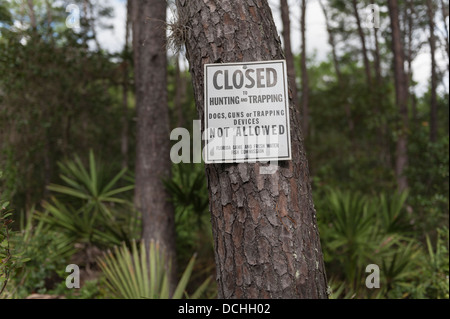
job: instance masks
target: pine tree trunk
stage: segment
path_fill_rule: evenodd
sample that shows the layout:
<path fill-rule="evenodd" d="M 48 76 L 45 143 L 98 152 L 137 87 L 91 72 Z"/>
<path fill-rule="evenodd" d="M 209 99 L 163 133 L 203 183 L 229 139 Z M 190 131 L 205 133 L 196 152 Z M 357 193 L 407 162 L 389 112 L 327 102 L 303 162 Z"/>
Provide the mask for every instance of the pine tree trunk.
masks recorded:
<path fill-rule="evenodd" d="M 46 0 L 45 2 L 46 6 L 47 16 L 47 22 L 49 30 L 52 30 L 53 15 L 52 10 L 52 6 L 49 1 L 50 0 Z"/>
<path fill-rule="evenodd" d="M 366 40 L 363 28 L 362 27 L 360 15 L 357 6 L 357 0 L 352 0 L 353 9 L 357 24 L 358 32 L 362 47 L 363 60 L 366 74 L 367 83 L 369 88 L 371 88 L 372 80 L 371 69 L 369 60 L 368 55 Z"/>
<path fill-rule="evenodd" d="M 373 28 L 374 34 L 374 44 L 375 42 L 374 57 L 375 69 L 377 85 L 380 85 L 382 80 L 381 58 L 380 52 L 379 35 L 379 29 L 376 27 Z M 375 5 L 375 1 L 371 0 L 371 5 Z"/>
<path fill-rule="evenodd" d="M 383 106 L 384 102 L 383 95 L 384 89 L 382 92 L 381 88 L 383 87 L 382 78 L 381 56 L 380 52 L 379 33 L 379 29 L 376 25 L 373 28 L 373 35 L 375 47 L 373 53 L 374 58 L 375 74 L 375 78 L 376 86 L 377 90 L 373 96 L 374 106 L 373 106 L 375 114 L 379 118 L 381 122 L 376 131 L 376 136 L 377 142 L 380 148 L 378 152 L 380 157 L 381 161 L 385 163 L 388 167 L 391 166 L 390 150 L 390 140 L 387 134 L 388 129 L 386 121 L 382 115 L 383 111 Z M 371 0 L 371 5 L 375 5 L 375 1 Z"/>
<path fill-rule="evenodd" d="M 399 19 L 399 12 L 397 0 L 388 0 L 389 12 L 391 21 L 392 37 L 392 48 L 394 56 L 394 75 L 395 79 L 396 101 L 400 117 L 400 124 L 398 129 L 398 133 L 396 149 L 396 174 L 398 187 L 399 191 L 405 191 L 408 187 L 407 177 L 405 175 L 405 170 L 408 164 L 407 143 L 408 112 L 407 108 L 408 100 L 408 93 L 407 80 L 404 68 L 404 54 L 400 28 Z"/>
<path fill-rule="evenodd" d="M 287 69 L 288 77 L 290 82 L 290 86 L 292 89 L 292 93 L 294 101 L 297 105 L 298 97 L 298 91 L 296 81 L 296 74 L 294 58 L 291 45 L 290 14 L 289 8 L 287 0 L 280 0 L 280 5 L 283 28 L 282 32 L 284 47 L 285 57 L 286 55 Z"/>
<path fill-rule="evenodd" d="M 327 284 L 309 177 L 309 170 L 294 101 L 290 99 L 290 118 L 293 160 L 280 163 L 277 172 L 272 175 L 260 175 L 261 163 L 220 164 L 206 165 L 209 192 L 211 217 L 215 249 L 219 298 L 327 298 Z M 219 2 L 199 0 L 177 0 L 178 13 L 185 26 L 187 55 L 192 75 L 195 98 L 200 117 L 204 118 L 204 63 L 212 63 L 275 60 L 283 58 L 281 44 L 268 2 L 259 0 L 224 0 Z"/>
<path fill-rule="evenodd" d="M 129 47 L 129 38 L 131 18 L 131 0 L 127 0 L 127 14 L 125 30 L 125 43 L 124 47 L 123 60 L 122 99 L 122 125 L 121 142 L 122 164 L 122 168 L 128 168 L 128 152 L 129 148 L 128 137 L 129 130 L 128 117 L 128 97 L 129 85 L 128 81 L 129 73 L 128 59 Z"/>
<path fill-rule="evenodd" d="M 449 26 L 448 22 L 449 12 L 449 7 L 448 0 L 445 4 L 444 0 L 440 0 L 441 9 L 444 28 L 445 35 L 444 33 L 444 35 L 445 47 L 448 59 L 447 68 L 449 72 L 450 70 L 450 59 L 449 38 Z"/>
<path fill-rule="evenodd" d="M 137 208 L 142 214 L 142 238 L 147 243 L 151 240 L 158 241 L 168 257 L 172 258 L 172 285 L 175 278 L 175 239 L 174 210 L 162 180 L 171 177 L 171 172 L 168 105 L 167 86 L 167 61 L 165 48 L 166 36 L 165 32 L 166 8 L 166 2 L 158 0 L 134 0 L 132 5 L 133 37 L 137 114 L 136 179 L 135 200 Z"/>
<path fill-rule="evenodd" d="M 33 30 L 36 31 L 37 29 L 37 23 L 33 0 L 27 0 L 27 2 L 30 18 L 30 24 Z"/>
<path fill-rule="evenodd" d="M 92 37 L 96 45 L 97 49 L 98 50 L 99 50 L 100 52 L 101 48 L 100 44 L 98 40 L 95 22 L 95 18 L 94 7 L 91 0 L 86 1 L 88 2 L 89 19 L 89 23 L 91 30 L 90 30 L 92 33 Z"/>
<path fill-rule="evenodd" d="M 431 61 L 431 96 L 430 107 L 431 105 L 430 114 L 430 142 L 436 142 L 438 137 L 437 110 L 437 76 L 436 53 L 436 47 L 435 24 L 434 19 L 435 11 L 433 1 L 427 0 L 427 10 L 429 29 L 430 34 L 429 38 Z"/>
<path fill-rule="evenodd" d="M 342 77 L 342 74 L 338 57 L 335 36 L 334 32 L 331 27 L 330 22 L 329 24 L 330 18 L 328 12 L 328 8 L 323 4 L 322 0 L 319 0 L 319 4 L 323 12 L 325 19 L 326 27 L 329 37 L 328 41 L 331 47 L 332 51 L 333 66 L 334 66 L 339 88 L 341 89 L 341 93 L 343 94 L 345 89 L 344 81 Z M 354 143 L 354 130 L 355 126 L 352 114 L 352 110 L 347 98 L 345 98 L 343 102 L 346 115 L 347 119 L 348 127 L 352 143 Z"/>
<path fill-rule="evenodd" d="M 406 1 L 405 9 L 405 13 L 406 21 L 405 25 L 406 31 L 405 30 L 407 42 L 406 56 L 407 72 L 406 71 L 407 76 L 408 86 L 410 89 L 410 93 L 409 98 L 411 106 L 412 120 L 412 126 L 417 126 L 417 120 L 418 120 L 416 104 L 416 97 L 414 91 L 413 70 L 412 66 L 413 60 L 413 22 L 415 17 L 416 17 L 413 0 Z"/>

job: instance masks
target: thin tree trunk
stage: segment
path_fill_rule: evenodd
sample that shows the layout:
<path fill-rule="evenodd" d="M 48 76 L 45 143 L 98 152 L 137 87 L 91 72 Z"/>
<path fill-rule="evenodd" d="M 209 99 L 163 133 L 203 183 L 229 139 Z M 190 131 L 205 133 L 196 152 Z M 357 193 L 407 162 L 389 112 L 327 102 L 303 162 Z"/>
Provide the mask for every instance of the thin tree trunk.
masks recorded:
<path fill-rule="evenodd" d="M 63 135 L 62 152 L 64 156 L 69 156 L 69 145 L 71 145 L 71 133 L 70 135 L 71 127 L 71 118 L 72 118 L 69 112 L 66 113 L 68 113 L 64 118 L 64 123 L 63 128 L 64 126 Z"/>
<path fill-rule="evenodd" d="M 172 263 L 171 286 L 175 283 L 176 268 L 175 263 L 175 237 L 174 210 L 173 206 L 169 201 L 169 195 L 164 186 L 163 180 L 171 177 L 170 140 L 167 87 L 167 60 L 165 47 L 166 39 L 165 27 L 166 15 L 166 2 L 158 0 L 134 0 L 132 5 L 133 31 L 137 116 L 136 177 L 135 200 L 137 208 L 142 214 L 142 238 L 147 244 L 152 240 L 158 241 Z"/>
<path fill-rule="evenodd" d="M 52 151 L 50 135 L 48 131 L 46 130 L 45 134 L 46 138 L 43 151 L 44 167 L 43 174 L 44 172 L 44 187 L 43 198 L 48 198 L 49 192 L 47 186 L 50 185 L 51 181 L 52 170 L 51 157 Z"/>
<path fill-rule="evenodd" d="M 379 32 L 378 28 L 374 28 L 374 35 L 375 49 L 374 53 L 375 57 L 375 63 L 376 81 L 381 84 L 382 78 L 381 58 L 380 56 L 379 33 Z"/>
<path fill-rule="evenodd" d="M 450 60 L 449 41 L 449 27 L 447 19 L 449 16 L 449 10 L 448 3 L 446 4 L 445 5 L 444 0 L 440 0 L 441 8 L 442 15 L 445 34 L 445 47 L 448 59 L 447 67 L 450 72 Z"/>
<path fill-rule="evenodd" d="M 85 32 L 86 34 L 90 32 L 92 32 L 92 41 L 93 39 L 99 51 L 100 49 L 100 45 L 98 41 L 96 28 L 95 28 L 94 7 L 91 2 L 91 0 L 83 0 L 83 15 L 84 21 L 83 19 L 85 26 L 84 25 Z M 86 40 L 88 39 L 87 37 Z"/>
<path fill-rule="evenodd" d="M 53 21 L 52 9 L 52 5 L 51 5 L 49 0 L 46 0 L 47 17 L 47 21 L 49 29 L 51 29 L 51 25 Z"/>
<path fill-rule="evenodd" d="M 400 119 L 400 125 L 398 131 L 396 150 L 396 177 L 399 191 L 405 191 L 408 187 L 408 180 L 404 173 L 408 163 L 407 144 L 408 110 L 407 111 L 408 98 L 407 80 L 404 68 L 404 55 L 399 22 L 399 12 L 397 0 L 388 0 L 389 11 L 391 23 L 392 35 L 392 48 L 394 56 L 394 72 L 395 80 L 396 102 L 399 111 Z"/>
<path fill-rule="evenodd" d="M 301 88 L 302 94 L 301 98 L 302 110 L 303 115 L 302 120 L 303 133 L 305 138 L 308 136 L 309 130 L 309 80 L 307 66 L 306 41 L 306 17 L 307 5 L 306 0 L 301 0 L 301 38 L 302 42 L 301 47 L 301 68 L 302 72 L 301 79 L 302 79 L 301 83 L 302 87 Z"/>
<path fill-rule="evenodd" d="M 206 170 L 208 181 L 212 227 L 214 240 L 219 298 L 327 298 L 327 285 L 314 206 L 312 199 L 308 165 L 302 141 L 303 141 L 294 101 L 290 98 L 290 118 L 293 160 L 280 163 L 278 170 L 272 175 L 260 174 L 261 163 L 221 164 L 207 165 Z M 190 65 L 196 102 L 200 117 L 204 118 L 204 63 L 255 61 L 283 59 L 283 54 L 270 8 L 267 1 L 251 0 L 228 0 L 213 2 L 198 0 L 177 0 L 178 13 L 186 27 L 187 57 Z"/>
<path fill-rule="evenodd" d="M 291 44 L 290 16 L 289 6 L 287 0 L 280 0 L 280 5 L 282 22 L 283 26 L 282 34 L 284 42 L 284 50 L 286 58 L 287 65 L 287 69 L 288 77 L 290 82 L 290 86 L 292 89 L 293 99 L 296 104 L 298 100 L 298 92 L 296 80 L 296 75 L 294 55 L 293 54 Z"/>
<path fill-rule="evenodd" d="M 381 160 L 385 163 L 388 167 L 391 166 L 390 145 L 390 140 L 387 136 L 387 130 L 388 132 L 387 124 L 385 121 L 385 117 L 382 116 L 382 113 L 384 101 L 383 95 L 384 89 L 382 90 L 383 86 L 382 75 L 381 58 L 379 40 L 379 30 L 376 25 L 373 29 L 373 34 L 375 46 L 373 55 L 374 55 L 375 74 L 376 88 L 377 90 L 373 96 L 374 101 L 375 103 L 374 107 L 374 111 L 376 115 L 380 120 L 380 124 L 377 128 L 377 136 L 376 138 L 380 148 L 379 152 Z M 371 0 L 371 4 L 375 6 L 375 1 Z"/>
<path fill-rule="evenodd" d="M 95 25 L 94 8 L 93 4 L 92 4 L 91 0 L 87 0 L 88 4 L 89 14 L 90 18 L 89 19 L 89 23 L 91 28 L 92 34 L 93 39 L 97 47 L 97 51 L 101 49 L 100 44 L 98 40 L 97 33 Z"/>
<path fill-rule="evenodd" d="M 325 18 L 326 28 L 328 33 L 329 39 L 329 43 L 332 49 L 332 54 L 333 62 L 336 74 L 338 81 L 342 81 L 342 77 L 338 58 L 336 44 L 334 31 L 333 31 L 329 22 L 330 18 L 328 13 L 328 9 L 324 4 L 322 0 L 319 0 L 319 4 L 323 12 Z"/>
<path fill-rule="evenodd" d="M 54 44 L 55 40 L 53 34 L 53 25 L 52 27 L 53 21 L 53 10 L 52 5 L 50 2 L 50 0 L 46 0 L 45 2 L 46 6 L 47 16 L 47 25 L 48 23 L 47 30 L 47 35 L 51 43 Z"/>
<path fill-rule="evenodd" d="M 417 102 L 417 97 L 415 93 L 412 93 L 411 96 L 411 104 L 412 118 L 414 122 L 413 123 L 414 126 L 417 126 L 418 119 Z"/>
<path fill-rule="evenodd" d="M 121 142 L 122 164 L 122 168 L 128 168 L 128 153 L 129 149 L 128 136 L 129 131 L 128 114 L 128 97 L 129 85 L 128 81 L 129 73 L 128 61 L 129 47 L 129 42 L 131 15 L 131 0 L 127 0 L 127 15 L 126 24 L 125 41 L 123 57 L 123 67 L 122 100 L 122 127 Z"/>
<path fill-rule="evenodd" d="M 410 89 L 410 94 L 409 99 L 411 104 L 412 118 L 413 125 L 416 126 L 417 124 L 417 118 L 416 97 L 414 92 L 413 79 L 413 70 L 412 66 L 413 58 L 413 25 L 415 14 L 414 4 L 412 0 L 408 0 L 405 6 L 405 15 L 407 21 L 405 25 L 406 29 L 407 45 L 406 55 L 407 67 L 407 76 L 408 86 Z"/>
<path fill-rule="evenodd" d="M 27 0 L 28 7 L 30 16 L 30 22 L 31 26 L 35 31 L 37 28 L 37 22 L 35 13 L 33 0 Z"/>
<path fill-rule="evenodd" d="M 430 115 L 430 142 L 436 142 L 438 137 L 437 109 L 437 83 L 438 81 L 437 76 L 436 53 L 436 48 L 435 25 L 434 18 L 435 12 L 434 5 L 432 0 L 426 0 L 429 29 L 430 34 L 429 38 L 431 61 L 431 95 L 430 108 L 431 106 Z"/>
<path fill-rule="evenodd" d="M 353 9 L 357 24 L 358 32 L 362 47 L 362 52 L 364 65 L 366 76 L 368 87 L 371 88 L 372 80 L 372 75 L 370 63 L 369 61 L 365 35 L 362 27 L 360 15 L 357 6 L 357 0 L 352 0 Z"/>
<path fill-rule="evenodd" d="M 374 44 L 375 42 L 374 57 L 375 69 L 377 85 L 380 85 L 382 81 L 382 77 L 381 58 L 380 54 L 379 35 L 379 28 L 375 27 L 373 28 L 374 34 Z M 375 6 L 375 1 L 371 0 L 371 4 Z"/>
<path fill-rule="evenodd" d="M 83 3 L 83 14 L 85 25 L 85 33 L 88 33 L 89 31 L 89 24 L 88 7 L 88 0 L 84 0 Z"/>
<path fill-rule="evenodd" d="M 323 3 L 322 0 L 318 0 L 325 17 L 325 21 L 328 34 L 329 38 L 329 43 L 331 47 L 332 51 L 333 64 L 338 82 L 338 85 L 341 90 L 341 93 L 343 93 L 345 86 L 343 80 L 338 57 L 337 52 L 336 43 L 334 33 L 329 22 L 328 10 Z M 344 105 L 344 109 L 346 114 L 348 126 L 350 134 L 350 137 L 353 141 L 354 137 L 354 127 L 355 127 L 351 111 L 351 107 L 345 97 Z"/>

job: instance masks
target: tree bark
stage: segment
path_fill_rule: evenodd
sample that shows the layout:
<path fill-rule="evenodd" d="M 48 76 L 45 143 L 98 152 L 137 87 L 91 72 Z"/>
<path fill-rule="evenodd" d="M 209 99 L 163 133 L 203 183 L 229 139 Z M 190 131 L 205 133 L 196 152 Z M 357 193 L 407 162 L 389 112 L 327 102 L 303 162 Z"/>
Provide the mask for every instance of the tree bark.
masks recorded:
<path fill-rule="evenodd" d="M 374 34 L 374 40 L 375 46 L 374 53 L 375 73 L 376 73 L 375 78 L 377 82 L 377 85 L 380 85 L 382 80 L 381 56 L 380 54 L 379 35 L 379 28 L 375 27 L 373 28 Z M 375 6 L 375 1 L 371 0 L 371 4 Z"/>
<path fill-rule="evenodd" d="M 301 90 L 302 94 L 301 98 L 302 110 L 302 126 L 305 139 L 309 133 L 309 80 L 307 66 L 306 41 L 306 22 L 307 0 L 302 0 L 301 2 L 301 23 L 300 21 L 301 29 L 301 68 L 302 72 L 301 79 Z"/>
<path fill-rule="evenodd" d="M 131 6 L 132 0 L 127 0 L 127 12 L 125 38 L 124 50 L 123 55 L 123 64 L 122 95 L 122 127 L 121 142 L 122 164 L 122 168 L 128 168 L 128 153 L 129 149 L 128 136 L 129 132 L 128 113 L 128 107 L 129 75 L 128 57 L 129 51 L 129 41 L 131 17 Z"/>
<path fill-rule="evenodd" d="M 280 162 L 277 172 L 272 175 L 260 174 L 261 163 L 220 164 L 206 165 L 215 253 L 219 298 L 327 298 L 327 284 L 309 177 L 309 169 L 303 145 L 303 140 L 294 102 L 291 96 L 290 100 L 292 148 L 293 161 Z M 274 60 L 283 59 L 281 44 L 267 0 L 225 0 L 221 1 L 187 0 L 177 0 L 178 13 L 185 26 L 187 56 L 191 70 L 196 103 L 200 117 L 204 118 L 204 63 L 212 63 Z"/>
<path fill-rule="evenodd" d="M 449 60 L 447 64 L 447 68 L 450 72 L 450 59 L 449 40 L 449 26 L 447 20 L 449 16 L 449 7 L 448 2 L 446 3 L 445 4 L 444 0 L 440 0 L 442 16 L 444 28 L 444 37 L 446 53 Z"/>
<path fill-rule="evenodd" d="M 291 45 L 290 15 L 289 6 L 287 0 L 280 0 L 280 8 L 283 27 L 282 34 L 283 38 L 285 57 L 286 55 L 287 69 L 288 77 L 290 82 L 290 86 L 292 89 L 292 93 L 294 98 L 294 102 L 297 103 L 298 99 L 298 92 L 296 80 L 296 74 L 294 58 Z"/>
<path fill-rule="evenodd" d="M 413 39 L 414 25 L 413 26 L 414 19 L 415 15 L 416 17 L 413 1 L 411 0 L 407 0 L 405 7 L 405 13 L 406 21 L 405 26 L 406 40 L 407 46 L 406 53 L 407 75 L 408 87 L 410 88 L 410 92 L 409 99 L 411 104 L 412 120 L 412 125 L 415 126 L 417 125 L 417 118 L 416 97 L 414 91 L 413 70 L 412 66 L 413 58 Z"/>
<path fill-rule="evenodd" d="M 379 154 L 382 161 L 388 165 L 386 166 L 391 166 L 390 145 L 390 140 L 387 134 L 388 129 L 385 119 L 382 115 L 383 106 L 384 102 L 383 94 L 384 90 L 382 92 L 381 88 L 383 87 L 382 78 L 381 56 L 380 52 L 379 35 L 379 29 L 376 25 L 373 28 L 373 34 L 375 47 L 373 53 L 374 58 L 376 90 L 372 98 L 373 98 L 374 104 L 373 108 L 376 115 L 380 120 L 380 125 L 376 128 L 377 141 L 380 148 Z M 371 6 L 376 4 L 374 0 L 371 0 Z"/>
<path fill-rule="evenodd" d="M 437 76 L 436 53 L 436 46 L 435 25 L 434 18 L 435 14 L 434 3 L 430 0 L 426 0 L 427 9 L 428 23 L 430 35 L 429 40 L 431 60 L 431 82 L 430 119 L 430 142 L 437 142 L 438 133 L 437 112 L 437 83 L 438 81 Z"/>
<path fill-rule="evenodd" d="M 354 12 L 354 15 L 356 19 L 358 31 L 358 34 L 361 42 L 362 48 L 363 59 L 365 70 L 368 87 L 371 88 L 372 80 L 372 75 L 370 63 L 369 61 L 367 48 L 365 35 L 362 27 L 361 20 L 357 6 L 357 0 L 352 0 L 352 4 Z"/>
<path fill-rule="evenodd" d="M 404 54 L 399 21 L 399 10 L 397 0 L 388 0 L 388 4 L 391 23 L 392 35 L 392 48 L 394 56 L 394 74 L 395 80 L 396 102 L 399 111 L 400 119 L 400 125 L 398 130 L 398 134 L 396 146 L 396 177 L 399 191 L 405 191 L 408 187 L 408 181 L 405 175 L 405 170 L 408 164 L 407 143 L 408 113 L 407 107 L 408 101 L 408 92 L 407 81 L 404 66 Z"/>
<path fill-rule="evenodd" d="M 163 180 L 171 177 L 170 140 L 167 87 L 167 61 L 165 48 L 166 38 L 165 28 L 166 14 L 166 2 L 159 0 L 133 0 L 132 8 L 133 34 L 137 114 L 136 179 L 135 198 L 136 206 L 142 214 L 142 238 L 147 244 L 152 240 L 158 241 L 168 257 L 172 262 L 172 286 L 175 281 L 175 233 L 173 205 L 169 201 L 169 195 L 165 189 Z"/>

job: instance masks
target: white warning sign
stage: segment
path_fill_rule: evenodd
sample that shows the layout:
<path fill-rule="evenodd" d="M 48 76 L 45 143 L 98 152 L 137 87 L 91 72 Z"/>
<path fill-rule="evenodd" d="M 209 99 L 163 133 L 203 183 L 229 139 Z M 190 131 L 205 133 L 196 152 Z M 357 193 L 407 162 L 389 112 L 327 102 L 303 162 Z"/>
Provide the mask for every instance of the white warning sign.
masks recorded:
<path fill-rule="evenodd" d="M 229 163 L 283 160 L 291 160 L 291 144 L 289 120 L 289 108 L 286 64 L 285 60 L 218 64 L 205 64 L 205 136 L 206 144 L 204 157 L 206 163 Z"/>

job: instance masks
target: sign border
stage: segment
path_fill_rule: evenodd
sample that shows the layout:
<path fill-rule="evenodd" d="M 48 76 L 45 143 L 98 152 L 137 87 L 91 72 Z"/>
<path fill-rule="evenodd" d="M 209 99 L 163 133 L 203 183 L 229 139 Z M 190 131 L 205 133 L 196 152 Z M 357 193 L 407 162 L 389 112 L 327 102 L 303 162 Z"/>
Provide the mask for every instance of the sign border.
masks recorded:
<path fill-rule="evenodd" d="M 286 60 L 268 60 L 266 61 L 238 62 L 204 64 L 204 132 L 208 131 L 208 92 L 207 69 L 211 67 L 226 66 L 241 66 L 257 64 L 268 64 L 281 63 L 283 72 L 283 80 L 285 99 L 285 111 L 287 122 L 288 155 L 281 157 L 274 157 L 272 156 L 260 158 L 235 159 L 231 160 L 227 159 L 213 160 L 209 160 L 208 143 L 208 138 L 206 132 L 205 139 L 204 158 L 205 164 L 221 164 L 225 163 L 229 164 L 236 163 L 252 163 L 277 160 L 278 161 L 288 161 L 292 160 L 292 146 L 290 126 L 289 94 L 287 75 L 287 65 Z"/>

